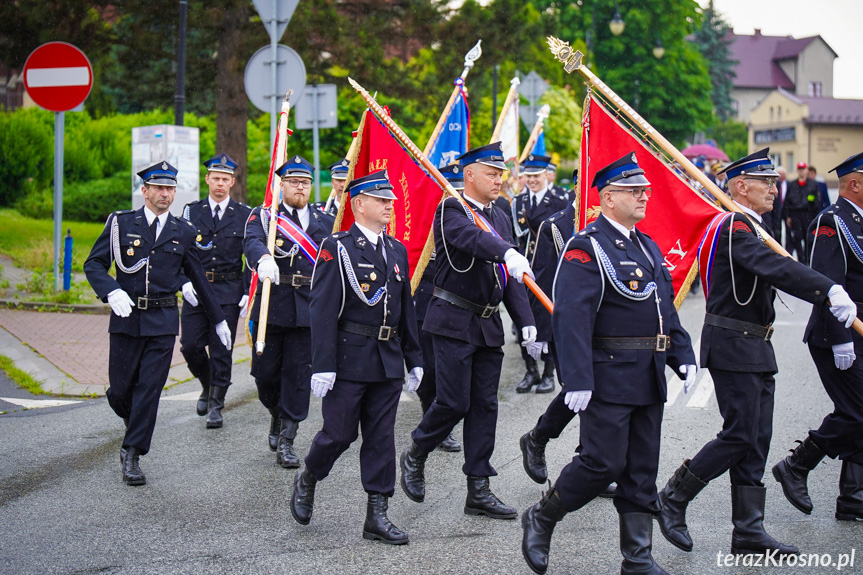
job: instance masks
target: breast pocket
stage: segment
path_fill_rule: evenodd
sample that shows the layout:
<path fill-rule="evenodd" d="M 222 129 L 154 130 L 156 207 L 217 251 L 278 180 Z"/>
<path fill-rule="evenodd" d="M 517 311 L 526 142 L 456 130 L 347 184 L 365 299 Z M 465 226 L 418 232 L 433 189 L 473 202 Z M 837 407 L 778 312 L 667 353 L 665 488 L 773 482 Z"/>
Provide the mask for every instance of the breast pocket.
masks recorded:
<path fill-rule="evenodd" d="M 165 245 L 161 248 L 164 253 L 171 253 L 179 256 L 183 255 L 185 250 L 183 245 L 170 243 Z"/>

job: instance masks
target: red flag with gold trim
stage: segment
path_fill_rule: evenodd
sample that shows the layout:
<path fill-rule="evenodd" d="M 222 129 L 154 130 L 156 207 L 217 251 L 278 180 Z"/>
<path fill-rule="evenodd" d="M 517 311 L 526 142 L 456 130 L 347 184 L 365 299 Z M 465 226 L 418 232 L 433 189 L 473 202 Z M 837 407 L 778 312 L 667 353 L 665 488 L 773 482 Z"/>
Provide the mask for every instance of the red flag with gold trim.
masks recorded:
<path fill-rule="evenodd" d="M 700 243 L 711 221 L 721 210 L 713 203 L 691 188 L 687 181 L 623 124 L 591 93 L 584 111 L 580 174 L 580 192 L 576 228 L 582 229 L 600 214 L 599 191 L 590 185 L 596 172 L 625 154 L 635 151 L 639 166 L 644 170 L 653 192 L 647 206 L 646 218 L 637 227 L 656 241 L 664 255 L 664 264 L 671 273 L 678 307 L 688 292 L 698 270 L 697 256 Z"/>
<path fill-rule="evenodd" d="M 411 156 L 372 111 L 368 110 L 362 122 L 358 151 L 351 178 L 358 178 L 386 168 L 395 196 L 393 215 L 386 232 L 403 242 L 407 249 L 411 276 L 421 256 L 433 222 L 435 210 L 442 197 L 442 190 L 436 182 Z M 347 230 L 354 223 L 350 202 L 346 202 L 339 225 L 339 230 Z"/>

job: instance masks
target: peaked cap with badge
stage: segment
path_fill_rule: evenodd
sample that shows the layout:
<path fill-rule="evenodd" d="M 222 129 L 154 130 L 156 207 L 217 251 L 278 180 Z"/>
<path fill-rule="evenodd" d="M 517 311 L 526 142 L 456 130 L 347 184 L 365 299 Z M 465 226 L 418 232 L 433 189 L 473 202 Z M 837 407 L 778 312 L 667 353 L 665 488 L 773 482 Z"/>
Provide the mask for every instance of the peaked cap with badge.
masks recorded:
<path fill-rule="evenodd" d="M 863 173 L 863 152 L 851 156 L 828 172 L 836 172 L 839 178 L 854 172 Z"/>
<path fill-rule="evenodd" d="M 202 163 L 207 169 L 208 172 L 219 172 L 233 175 L 238 165 L 230 156 L 224 153 L 220 153 Z"/>
<path fill-rule="evenodd" d="M 314 171 L 313 166 L 306 160 L 299 155 L 295 155 L 287 160 L 286 162 L 276 169 L 275 173 L 282 178 L 298 177 L 312 179 Z"/>
<path fill-rule="evenodd" d="M 460 191 L 464 189 L 464 177 L 463 172 L 459 164 L 451 164 L 446 166 L 439 168 L 440 172 L 457 191 Z"/>
<path fill-rule="evenodd" d="M 776 171 L 773 163 L 769 156 L 769 147 L 755 152 L 727 165 L 720 173 L 724 173 L 729 180 L 740 175 L 751 177 L 779 177 L 779 173 Z"/>
<path fill-rule="evenodd" d="M 523 171 L 525 175 L 542 174 L 546 172 L 550 164 L 551 158 L 547 156 L 532 154 L 528 155 L 528 156 L 523 164 Z"/>
<path fill-rule="evenodd" d="M 635 152 L 631 152 L 614 161 L 596 172 L 591 186 L 596 188 L 600 191 L 607 186 L 612 184 L 622 187 L 634 187 L 649 186 L 650 182 L 644 175 L 644 171 L 638 164 Z"/>
<path fill-rule="evenodd" d="M 154 185 L 176 187 L 178 170 L 165 160 L 138 172 L 137 175 L 142 178 L 144 185 Z"/>
<path fill-rule="evenodd" d="M 479 163 L 503 170 L 507 170 L 500 140 L 490 144 L 474 148 L 469 150 L 457 158 L 459 161 L 462 169 L 474 163 Z"/>
<path fill-rule="evenodd" d="M 352 199 L 361 194 L 379 198 L 397 200 L 396 195 L 392 192 L 393 187 L 388 178 L 387 170 L 381 170 L 362 177 L 353 179 L 346 187 L 345 191 L 349 193 Z"/>
<path fill-rule="evenodd" d="M 327 168 L 331 174 L 331 178 L 337 180 L 346 180 L 348 175 L 350 163 L 346 158 L 342 158 L 342 159 L 332 164 Z"/>

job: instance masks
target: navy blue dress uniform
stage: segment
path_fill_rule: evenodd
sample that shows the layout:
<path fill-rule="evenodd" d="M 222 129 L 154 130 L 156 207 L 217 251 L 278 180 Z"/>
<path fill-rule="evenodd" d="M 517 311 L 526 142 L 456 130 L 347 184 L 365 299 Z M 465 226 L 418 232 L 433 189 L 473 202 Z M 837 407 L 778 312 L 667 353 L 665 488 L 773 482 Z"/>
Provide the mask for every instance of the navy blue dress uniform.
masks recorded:
<path fill-rule="evenodd" d="M 195 247 L 231 331 L 231 336 L 234 340 L 241 310 L 239 305 L 248 294 L 251 272 L 244 266 L 243 257 L 244 226 L 250 212 L 250 207 L 226 197 L 220 203 L 208 195 L 205 199 L 186 204 L 182 216 L 196 227 Z M 191 372 L 202 384 L 202 393 L 198 400 L 197 415 L 207 416 L 206 428 L 220 428 L 223 424 L 222 410 L 224 406 L 227 389 L 231 384 L 232 363 L 232 351 L 219 344 L 215 330 L 201 306 L 184 305 L 181 317 L 181 350 Z M 209 173 L 233 175 L 238 165 L 228 154 L 219 154 L 203 163 Z M 184 284 L 189 280 L 182 276 L 181 280 Z"/>
<path fill-rule="evenodd" d="M 566 207 L 567 202 L 547 188 L 535 194 L 526 188 L 514 198 L 511 205 L 512 223 L 515 235 L 519 242 L 520 251 L 530 260 L 535 250 L 539 227 L 547 218 Z M 554 391 L 554 361 L 548 353 L 543 356 L 544 368 L 541 376 L 539 372 L 536 361 L 528 355 L 526 349 L 522 346 L 521 354 L 526 366 L 526 372 L 523 378 L 516 386 L 516 392 L 521 393 L 530 392 L 533 387 L 537 386 L 536 393 L 549 393 Z M 524 175 L 545 174 L 550 163 L 550 157 L 530 154 L 522 165 Z M 517 334 L 519 343 L 521 343 L 520 334 Z"/>
<path fill-rule="evenodd" d="M 289 207 L 282 201 L 278 208 L 279 216 L 288 221 L 281 221 L 276 233 L 274 258 L 279 270 L 280 282 L 271 285 L 265 345 L 262 355 L 252 355 L 251 374 L 255 379 L 259 399 L 272 416 L 268 439 L 271 450 L 276 451 L 277 464 L 285 468 L 297 468 L 301 465 L 293 445 L 300 425 L 308 416 L 310 397 L 309 380 L 311 376 L 311 319 L 309 310 L 310 290 L 315 255 L 300 245 L 309 238 L 317 248 L 332 231 L 333 218 L 306 205 L 298 209 Z M 254 207 L 246 223 L 244 249 L 247 262 L 254 265 L 270 254 L 267 246 L 271 211 L 265 207 Z M 283 180 L 302 179 L 311 183 L 313 167 L 301 156 L 293 156 L 275 171 Z M 253 338 L 257 333 L 263 289 L 259 289 L 252 304 L 249 319 Z"/>
<path fill-rule="evenodd" d="M 336 182 L 341 182 L 343 186 L 348 176 L 350 162 L 345 158 L 343 158 L 327 167 L 331 175 L 331 181 Z M 335 198 L 330 202 L 327 200 L 315 203 L 313 207 L 325 213 L 333 218 L 337 216 L 340 204 L 339 199 Z M 326 207 L 329 202 L 329 208 Z"/>
<path fill-rule="evenodd" d="M 688 503 L 711 481 L 728 471 L 732 489 L 732 552 L 762 553 L 775 548 L 781 554 L 798 552 L 795 547 L 775 540 L 764 530 L 763 521 L 766 490 L 762 482 L 772 431 L 775 384 L 774 377 L 778 369 L 770 338 L 773 332 L 775 292 L 779 289 L 814 304 L 816 308 L 823 306 L 834 282 L 802 264 L 774 252 L 764 242 L 754 224 L 761 224 L 760 213 L 741 205 L 744 214 L 731 213 L 720 226 L 712 268 L 701 271 L 712 278 L 706 295 L 706 313 L 701 342 L 701 366 L 710 369 L 723 422 L 723 429 L 693 457 L 678 468 L 659 495 L 662 509 L 658 519 L 664 536 L 681 550 L 690 551 L 693 545 L 685 523 L 685 513 Z M 734 200 L 737 178 L 766 180 L 769 190 L 774 190 L 771 179 L 779 177 L 768 155 L 769 149 L 763 149 L 728 165 L 725 169 Z"/>
<path fill-rule="evenodd" d="M 797 178 L 787 180 L 787 189 L 782 206 L 782 219 L 790 219 L 791 223 L 790 228 L 788 228 L 787 251 L 793 254 L 796 250 L 796 255 L 799 261 L 804 261 L 805 255 L 806 231 L 811 221 L 820 210 L 820 194 L 817 183 L 808 177 L 801 181 Z M 807 168 L 805 161 L 797 164 L 798 170 Z"/>
<path fill-rule="evenodd" d="M 662 416 L 667 394 L 665 367 L 678 368 L 696 363 L 689 336 L 680 323 L 674 303 L 672 280 L 657 243 L 633 226 L 628 236 L 621 233 L 625 226 L 603 215 L 567 241 L 563 249 L 553 289 L 555 306 L 551 324 L 556 348 L 567 352 L 559 357 L 563 392 L 592 392 L 586 409 L 580 413 L 580 439 L 583 449 L 564 467 L 553 487 L 523 515 L 524 535 L 522 549 L 529 566 L 537 573 L 545 572 L 553 527 L 569 512 L 582 508 L 616 479 L 618 486 L 613 500 L 620 517 L 620 538 L 623 557 L 621 574 L 642 573 L 664 574 L 651 557 L 652 514 L 657 508 L 656 476 L 658 467 Z M 650 186 L 632 153 L 597 171 L 593 184 L 602 193 L 607 186 L 630 188 Z"/>
<path fill-rule="evenodd" d="M 419 339 L 423 354 L 423 378 L 416 392 L 420 402 L 422 413 L 426 413 L 434 400 L 436 393 L 436 371 L 434 365 L 433 335 L 423 329 L 423 325 L 427 309 L 432 299 L 436 266 L 436 253 L 433 249 L 429 261 L 424 270 L 414 295 L 414 300 L 418 326 Z M 456 191 L 464 190 L 464 178 L 460 165 L 456 163 L 438 169 Z M 460 452 L 462 448 L 451 432 L 438 447 L 441 451 L 454 452 Z"/>
<path fill-rule="evenodd" d="M 131 311 L 125 318 L 113 312 L 110 317 L 109 388 L 106 395 L 110 406 L 126 425 L 121 454 L 125 481 L 131 485 L 140 485 L 146 482 L 138 464 L 138 457 L 149 452 L 156 419 L 160 396 L 167 378 L 175 342 L 180 326 L 176 294 L 181 287 L 181 274 L 191 281 L 200 298 L 200 303 L 212 325 L 224 322 L 225 317 L 208 281 L 194 246 L 196 233 L 193 225 L 167 212 L 158 217 L 145 206 L 138 210 L 118 211 L 109 216 L 104 229 L 95 243 L 83 267 L 90 285 L 101 300 L 109 302 L 111 294 L 125 292 L 132 301 Z M 137 173 L 147 186 L 176 186 L 176 169 L 165 161 Z M 108 273 L 113 262 L 116 270 L 116 279 Z"/>
<path fill-rule="evenodd" d="M 358 425 L 363 435 L 360 459 L 362 485 L 369 497 L 363 537 L 391 544 L 406 544 L 409 537 L 386 519 L 387 499 L 393 495 L 395 482 L 395 456 L 394 425 L 406 367 L 414 374 L 423 365 L 408 271 L 407 249 L 398 240 L 384 233 L 378 234 L 374 243 L 356 222 L 348 231 L 339 232 L 325 239 L 320 248 L 311 289 L 310 312 L 312 327 L 312 386 L 319 375 L 331 384 L 322 401 L 323 428 L 316 434 L 305 460 L 305 468 L 296 475 L 291 503 L 292 516 L 301 524 L 308 524 L 311 519 L 316 482 L 327 477 L 339 456 L 358 438 Z M 385 200 L 396 199 L 385 170 L 350 181 L 344 193 L 352 199 L 361 194 Z"/>
<path fill-rule="evenodd" d="M 523 286 L 514 281 L 508 281 L 502 264 L 508 250 L 515 249 L 508 215 L 494 205 L 482 206 L 465 195 L 475 211 L 481 212 L 500 237 L 477 227 L 462 201 L 448 196 L 437 208 L 433 228 L 437 258 L 433 297 L 425 316 L 424 330 L 432 335 L 437 376 L 436 398 L 412 435 L 412 443 L 401 456 L 401 485 L 408 497 L 417 502 L 423 502 L 425 492 L 424 463 L 429 453 L 450 434 L 457 423 L 464 418 L 463 439 L 465 462 L 461 470 L 467 475 L 468 491 L 465 513 L 507 519 L 516 517 L 515 510 L 502 504 L 489 489 L 489 477 L 498 474 L 489 461 L 494 449 L 497 418 L 497 395 L 503 356 L 504 332 L 498 308 L 502 301 L 518 328 L 533 326 L 534 321 Z M 503 155 L 498 142 L 468 151 L 459 158 L 462 171 L 471 164 L 478 163 L 504 170 Z"/>
<path fill-rule="evenodd" d="M 572 201 L 567 190 L 560 186 L 555 184 L 553 178 L 555 177 L 557 169 L 557 165 L 552 162 L 549 162 L 546 169 L 548 179 L 547 190 L 557 197 L 562 199 L 571 203 Z"/>
<path fill-rule="evenodd" d="M 834 404 L 834 410 L 824 418 L 818 429 L 810 430 L 806 438 L 785 458 L 773 467 L 773 476 L 781 483 L 785 495 L 794 506 L 808 515 L 813 509 L 807 486 L 807 475 L 826 456 L 842 460 L 835 517 L 840 520 L 863 520 L 863 338 L 854 330 L 847 328 L 823 307 L 814 307 L 804 336 L 826 391 Z M 807 236 L 810 266 L 845 288 L 858 307 L 863 306 L 863 177 L 863 153 L 850 157 L 834 169 L 840 179 L 839 200 L 822 211 L 809 226 Z"/>

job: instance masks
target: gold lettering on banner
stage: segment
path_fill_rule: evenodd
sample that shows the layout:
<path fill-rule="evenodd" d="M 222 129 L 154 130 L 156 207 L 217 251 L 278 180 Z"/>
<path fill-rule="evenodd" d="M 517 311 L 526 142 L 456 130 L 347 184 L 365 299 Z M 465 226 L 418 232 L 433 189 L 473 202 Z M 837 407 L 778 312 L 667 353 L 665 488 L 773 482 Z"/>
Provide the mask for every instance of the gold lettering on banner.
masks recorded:
<path fill-rule="evenodd" d="M 387 168 L 388 158 L 379 158 L 374 160 L 369 163 L 369 173 L 386 169 Z"/>
<path fill-rule="evenodd" d="M 601 208 L 598 206 L 593 206 L 587 209 L 586 216 L 586 223 L 590 223 L 592 221 L 596 219 L 601 212 Z"/>
<path fill-rule="evenodd" d="M 665 264 L 669 271 L 674 271 L 679 264 L 681 260 L 685 257 L 688 252 L 682 250 L 681 244 L 679 238 L 674 246 L 668 252 L 664 257 Z M 672 263 L 669 258 L 673 257 L 671 256 L 676 256 L 676 263 Z"/>
<path fill-rule="evenodd" d="M 404 222 L 404 227 L 403 242 L 410 242 L 411 228 L 411 219 L 410 200 L 408 184 L 408 179 L 405 173 L 403 173 L 398 183 L 402 186 L 403 198 Z"/>

